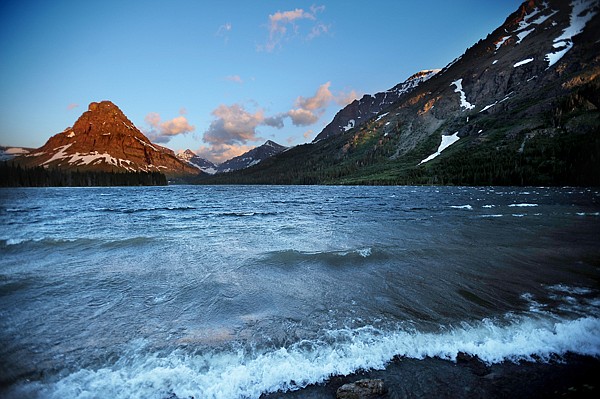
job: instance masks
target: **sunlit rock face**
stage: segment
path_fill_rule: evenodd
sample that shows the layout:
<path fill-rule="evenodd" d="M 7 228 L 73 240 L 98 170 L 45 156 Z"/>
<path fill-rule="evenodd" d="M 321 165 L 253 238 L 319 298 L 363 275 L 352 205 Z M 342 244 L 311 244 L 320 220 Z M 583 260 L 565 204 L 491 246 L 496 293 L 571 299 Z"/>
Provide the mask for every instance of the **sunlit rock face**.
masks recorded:
<path fill-rule="evenodd" d="M 198 174 L 199 171 L 176 157 L 172 150 L 163 147 L 152 143 L 124 114 L 116 105 L 109 101 L 91 102 L 87 110 L 78 118 L 74 125 L 51 137 L 45 145 L 21 157 L 17 158 L 17 162 L 25 166 L 39 166 L 69 170 L 113 171 L 117 172 L 134 171 L 156 171 L 171 175 L 185 175 Z"/>

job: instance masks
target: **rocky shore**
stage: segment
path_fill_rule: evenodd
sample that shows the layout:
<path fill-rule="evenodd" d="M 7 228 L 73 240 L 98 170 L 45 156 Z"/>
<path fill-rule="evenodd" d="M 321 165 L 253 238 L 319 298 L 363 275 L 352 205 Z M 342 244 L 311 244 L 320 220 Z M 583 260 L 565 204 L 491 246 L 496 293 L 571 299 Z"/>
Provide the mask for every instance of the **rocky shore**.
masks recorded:
<path fill-rule="evenodd" d="M 332 399 L 338 397 L 362 399 L 387 398 L 596 398 L 600 392 L 600 359 L 596 358 L 571 354 L 547 363 L 537 362 L 504 363 L 487 365 L 475 358 L 460 354 L 456 362 L 432 358 L 422 360 L 403 358 L 396 358 L 383 370 L 362 371 L 348 376 L 333 377 L 324 384 L 312 385 L 300 390 L 282 393 L 263 394 L 260 399 Z M 383 380 L 383 388 L 376 393 L 358 390 L 355 392 L 368 392 L 362 396 L 340 396 L 339 392 L 349 393 L 349 386 L 340 387 L 361 380 L 373 380 L 373 386 L 378 386 L 378 380 Z"/>

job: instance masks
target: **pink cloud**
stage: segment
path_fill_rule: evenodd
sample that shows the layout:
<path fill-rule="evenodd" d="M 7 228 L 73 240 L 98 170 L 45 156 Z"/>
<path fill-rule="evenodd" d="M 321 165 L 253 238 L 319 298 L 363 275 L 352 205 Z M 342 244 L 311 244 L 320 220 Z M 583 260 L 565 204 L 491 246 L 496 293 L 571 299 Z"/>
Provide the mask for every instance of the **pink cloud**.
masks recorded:
<path fill-rule="evenodd" d="M 79 105 L 75 103 L 71 103 L 67 105 L 67 110 L 72 110 L 78 107 Z"/>
<path fill-rule="evenodd" d="M 231 144 L 215 144 L 207 146 L 202 146 L 194 152 L 200 157 L 208 160 L 216 164 L 219 164 L 225 161 L 240 155 L 254 148 L 254 146 L 241 145 L 237 144 L 229 145 Z"/>
<path fill-rule="evenodd" d="M 341 106 L 344 107 L 349 104 L 363 96 L 354 90 L 350 90 L 352 91 L 346 93 L 344 92 L 340 92 L 335 98 L 336 103 Z"/>
<path fill-rule="evenodd" d="M 162 122 L 159 114 L 154 112 L 148 113 L 145 118 L 145 122 L 151 127 L 144 132 L 151 141 L 158 143 L 165 143 L 171 140 L 172 137 L 182 134 L 193 132 L 195 130 L 195 126 L 191 125 L 183 114 L 187 112 L 184 107 L 180 111 L 181 115 L 170 120 Z"/>

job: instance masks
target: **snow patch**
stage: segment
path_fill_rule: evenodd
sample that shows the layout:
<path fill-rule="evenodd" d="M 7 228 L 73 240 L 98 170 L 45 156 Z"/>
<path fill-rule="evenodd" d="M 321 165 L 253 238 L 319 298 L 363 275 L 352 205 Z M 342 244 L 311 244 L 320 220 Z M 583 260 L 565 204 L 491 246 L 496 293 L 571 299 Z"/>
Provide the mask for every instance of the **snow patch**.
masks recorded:
<path fill-rule="evenodd" d="M 496 44 L 496 50 L 497 50 L 512 36 L 505 36 L 497 43 Z"/>
<path fill-rule="evenodd" d="M 429 161 L 437 157 L 441 152 L 460 139 L 458 136 L 458 132 L 457 132 L 452 135 L 446 136 L 442 135 L 442 140 L 436 152 L 432 154 L 420 162 L 419 165 L 420 165 Z"/>
<path fill-rule="evenodd" d="M 74 143 L 71 143 L 66 145 L 55 148 L 54 150 L 57 151 L 51 158 L 41 164 L 40 166 L 48 165 L 50 163 L 56 160 L 60 160 L 69 157 L 69 156 L 65 151 Z"/>
<path fill-rule="evenodd" d="M 71 138 L 75 136 L 75 132 L 73 131 L 72 131 L 66 136 L 69 138 Z"/>
<path fill-rule="evenodd" d="M 341 128 L 345 131 L 347 131 L 355 127 L 355 121 L 354 119 L 350 119 L 347 125 Z"/>
<path fill-rule="evenodd" d="M 586 25 L 596 13 L 596 11 L 591 9 L 592 6 L 595 2 L 595 0 L 576 0 L 572 2 L 572 10 L 570 18 L 570 24 L 563 32 L 560 36 L 554 39 L 553 47 L 559 50 L 546 54 L 545 59 L 549 63 L 548 68 L 549 68 L 559 61 L 573 46 L 572 38 L 582 32 Z"/>
<path fill-rule="evenodd" d="M 382 114 L 377 117 L 376 121 L 378 121 L 389 114 L 389 112 L 385 112 L 387 113 Z"/>
<path fill-rule="evenodd" d="M 460 94 L 461 107 L 462 107 L 469 110 L 475 108 L 475 106 L 467 101 L 465 92 L 463 91 L 462 82 L 462 78 L 452 82 L 451 86 L 454 85 L 456 86 L 455 92 Z"/>
<path fill-rule="evenodd" d="M 516 44 L 520 44 L 523 39 L 535 30 L 536 29 L 531 29 L 529 30 L 523 31 L 518 33 L 517 35 L 518 39 L 516 43 Z"/>
<path fill-rule="evenodd" d="M 518 67 L 524 65 L 533 61 L 535 59 L 534 58 L 530 58 L 523 60 L 516 63 L 515 63 L 513 67 Z"/>

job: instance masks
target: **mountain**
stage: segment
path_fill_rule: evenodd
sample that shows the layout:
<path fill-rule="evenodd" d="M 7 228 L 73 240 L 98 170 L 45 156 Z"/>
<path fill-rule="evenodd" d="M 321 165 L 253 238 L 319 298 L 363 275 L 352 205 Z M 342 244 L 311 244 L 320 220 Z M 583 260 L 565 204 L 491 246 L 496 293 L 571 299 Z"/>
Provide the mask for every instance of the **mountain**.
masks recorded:
<path fill-rule="evenodd" d="M 116 105 L 109 101 L 91 103 L 86 111 L 78 119 L 73 126 L 53 136 L 41 147 L 14 159 L 16 163 L 26 167 L 42 166 L 46 168 L 65 170 L 121 172 L 130 171 L 161 172 L 168 176 L 183 176 L 199 174 L 198 170 L 177 158 L 172 150 L 152 143 L 123 113 Z"/>
<path fill-rule="evenodd" d="M 239 156 L 233 158 L 224 162 L 218 166 L 217 171 L 219 173 L 225 173 L 243 169 L 253 166 L 287 149 L 288 148 L 270 140 L 267 140 L 264 144 L 253 149 Z"/>
<path fill-rule="evenodd" d="M 210 174 L 213 174 L 217 172 L 217 166 L 212 162 L 198 156 L 194 152 L 188 149 L 183 152 L 177 154 L 177 157 L 182 160 L 197 168 L 203 172 Z"/>
<path fill-rule="evenodd" d="M 0 162 L 4 161 L 8 161 L 20 155 L 28 154 L 32 149 L 28 148 L 16 147 L 10 147 L 0 146 Z"/>
<path fill-rule="evenodd" d="M 360 126 L 398 100 L 400 96 L 409 93 L 421 83 L 427 80 L 440 71 L 439 69 L 421 71 L 411 76 L 404 82 L 395 86 L 391 89 L 371 95 L 365 95 L 359 100 L 355 100 L 337 113 L 332 120 L 315 138 L 313 142 L 319 141 Z"/>
<path fill-rule="evenodd" d="M 297 146 L 245 170 L 202 180 L 207 183 L 347 184 L 451 184 L 474 185 L 600 185 L 600 0 L 530 0 L 525 2 L 496 29 L 440 71 L 397 97 L 392 104 L 379 100 L 368 106 L 368 95 L 341 111 L 313 143 Z M 356 121 L 354 127 L 347 125 L 352 118 Z"/>

